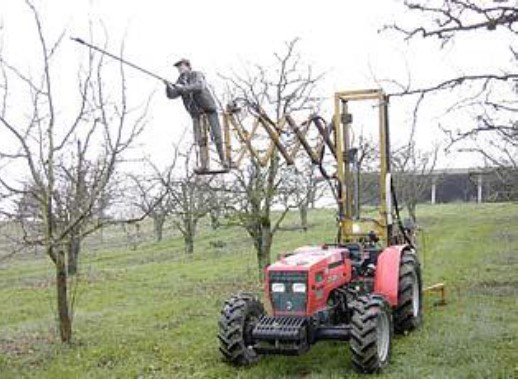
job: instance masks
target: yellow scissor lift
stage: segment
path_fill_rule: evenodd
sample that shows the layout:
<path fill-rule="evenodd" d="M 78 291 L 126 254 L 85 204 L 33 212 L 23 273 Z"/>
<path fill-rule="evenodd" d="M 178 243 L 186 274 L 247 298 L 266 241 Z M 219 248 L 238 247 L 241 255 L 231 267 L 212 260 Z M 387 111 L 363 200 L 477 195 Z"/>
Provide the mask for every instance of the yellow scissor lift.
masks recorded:
<path fill-rule="evenodd" d="M 334 184 L 334 193 L 338 208 L 338 232 L 337 243 L 360 242 L 373 230 L 385 246 L 406 243 L 415 247 L 414 232 L 404 227 L 400 217 L 391 174 L 388 108 L 388 96 L 379 89 L 336 92 L 334 98 L 334 113 L 332 122 L 328 124 L 320 116 L 312 115 L 298 125 L 289 114 L 279 121 L 273 121 L 259 105 L 249 105 L 253 117 L 246 123 L 240 119 L 237 112 L 224 112 L 222 116 L 225 151 L 228 169 L 222 170 L 212 170 L 208 169 L 200 174 L 215 174 L 226 173 L 232 168 L 238 167 L 247 156 L 253 157 L 261 166 L 265 166 L 277 150 L 289 166 L 295 164 L 298 152 L 303 148 L 313 165 L 317 166 L 325 179 Z M 349 105 L 354 102 L 370 102 L 377 111 L 379 146 L 379 172 L 378 170 L 379 202 L 377 215 L 370 217 L 360 217 L 359 192 L 352 169 L 355 158 L 351 140 L 352 132 L 352 116 L 349 112 Z M 439 293 L 441 303 L 445 302 L 445 284 L 439 283 L 423 289 L 427 292 L 435 292 Z M 253 143 L 260 132 L 267 136 L 269 144 L 260 151 Z M 324 165 L 324 157 L 330 157 L 337 170 L 331 175 Z M 208 122 L 204 117 L 202 121 L 204 137 L 208 140 Z M 289 134 L 295 137 L 288 146 L 282 139 L 283 134 Z M 316 141 L 308 138 L 309 131 L 318 131 Z M 203 149 L 207 149 L 206 156 L 209 157 L 208 143 Z M 237 145 L 237 149 L 233 151 L 233 145 Z"/>

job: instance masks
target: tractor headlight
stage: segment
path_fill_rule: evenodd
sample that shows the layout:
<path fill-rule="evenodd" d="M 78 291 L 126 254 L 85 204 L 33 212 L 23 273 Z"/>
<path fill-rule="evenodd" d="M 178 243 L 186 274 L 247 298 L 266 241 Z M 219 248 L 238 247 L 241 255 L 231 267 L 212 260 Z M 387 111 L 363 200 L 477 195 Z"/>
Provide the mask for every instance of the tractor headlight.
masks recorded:
<path fill-rule="evenodd" d="M 295 283 L 292 285 L 292 289 L 294 293 L 305 293 L 306 291 L 306 284 L 304 283 Z"/>
<path fill-rule="evenodd" d="M 285 292 L 285 284 L 281 283 L 273 283 L 272 282 L 271 287 L 272 292 L 281 293 Z"/>

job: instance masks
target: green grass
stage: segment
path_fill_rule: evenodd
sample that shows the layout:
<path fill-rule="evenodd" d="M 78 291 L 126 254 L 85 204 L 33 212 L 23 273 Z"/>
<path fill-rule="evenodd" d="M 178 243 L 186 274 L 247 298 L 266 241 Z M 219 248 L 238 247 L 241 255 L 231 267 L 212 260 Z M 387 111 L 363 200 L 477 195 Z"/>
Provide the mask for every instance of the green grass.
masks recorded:
<path fill-rule="evenodd" d="M 147 243 L 134 251 L 121 249 L 84 252 L 81 260 L 82 272 L 77 290 L 77 304 L 74 325 L 74 342 L 69 346 L 60 345 L 56 336 L 54 304 L 55 300 L 52 266 L 45 257 L 16 259 L 0 265 L 0 378 L 19 377 L 105 377 L 358 377 L 351 366 L 347 343 L 331 342 L 317 343 L 308 354 L 298 357 L 265 357 L 254 367 L 234 368 L 221 361 L 216 340 L 218 314 L 224 299 L 238 290 L 259 290 L 254 255 L 248 236 L 239 228 L 223 228 L 215 232 L 203 228 L 197 240 L 196 253 L 190 257 L 184 256 L 181 238 L 174 238 L 157 244 Z M 506 204 L 481 205 L 458 204 L 419 207 L 426 250 L 423 258 L 426 285 L 441 281 L 447 282 L 447 306 L 433 307 L 433 295 L 426 300 L 425 323 L 419 331 L 395 339 L 390 367 L 380 376 L 431 378 L 454 377 L 518 377 L 518 205 Z M 274 254 L 305 244 L 322 242 L 335 236 L 333 211 L 319 210 L 309 214 L 313 227 L 306 233 L 299 231 L 281 231 L 275 240 Z M 210 241 L 224 240 L 226 248 L 211 248 Z M 289 215 L 288 224 L 295 223 L 297 215 Z"/>

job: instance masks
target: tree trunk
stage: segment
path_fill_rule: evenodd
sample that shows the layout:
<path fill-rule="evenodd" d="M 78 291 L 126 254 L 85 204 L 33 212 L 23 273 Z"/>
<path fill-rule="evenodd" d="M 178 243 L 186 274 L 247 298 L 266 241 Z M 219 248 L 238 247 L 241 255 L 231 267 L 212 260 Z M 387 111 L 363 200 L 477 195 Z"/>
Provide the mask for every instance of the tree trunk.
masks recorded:
<path fill-rule="evenodd" d="M 194 248 L 194 241 L 193 237 L 189 234 L 185 234 L 184 238 L 185 248 L 185 253 L 188 254 L 193 254 Z"/>
<path fill-rule="evenodd" d="M 262 242 L 261 249 L 257 251 L 258 267 L 258 272 L 259 280 L 263 283 L 265 279 L 264 276 L 265 270 L 270 264 L 270 255 L 272 238 L 271 236 L 267 237 L 265 236 Z"/>
<path fill-rule="evenodd" d="M 184 223 L 184 231 L 183 236 L 184 234 L 185 252 L 187 254 L 192 254 L 194 251 L 194 241 L 196 230 L 196 222 L 195 222 L 191 220 L 185 220 Z"/>
<path fill-rule="evenodd" d="M 312 181 L 310 185 L 310 188 L 308 194 L 308 199 L 307 203 L 306 208 L 309 208 L 310 207 L 313 211 L 316 207 L 316 197 L 317 193 L 316 188 L 317 185 L 315 181 Z"/>
<path fill-rule="evenodd" d="M 163 228 L 165 221 L 165 217 L 162 215 L 154 215 L 153 218 L 154 229 L 156 241 L 158 242 L 162 241 L 163 237 Z"/>
<path fill-rule="evenodd" d="M 70 343 L 72 336 L 72 325 L 68 300 L 67 275 L 65 260 L 65 254 L 63 250 L 60 250 L 57 255 L 56 266 L 57 301 L 59 322 L 60 338 L 63 343 Z"/>
<path fill-rule="evenodd" d="M 264 276 L 265 269 L 270 265 L 270 259 L 271 247 L 273 239 L 270 222 L 268 218 L 268 220 L 263 220 L 261 226 L 261 233 L 256 238 L 255 244 L 257 252 L 258 270 L 258 274 L 260 282 L 263 283 L 265 279 Z"/>
<path fill-rule="evenodd" d="M 417 201 L 413 200 L 409 201 L 411 202 L 407 202 L 408 212 L 411 219 L 414 224 L 417 223 L 416 210 L 416 205 Z"/>
<path fill-rule="evenodd" d="M 67 258 L 68 274 L 69 276 L 77 274 L 78 269 L 78 259 L 80 252 L 81 246 L 81 242 L 79 236 L 71 236 L 70 241 L 67 248 Z"/>
<path fill-rule="evenodd" d="M 217 210 L 211 210 L 210 212 L 210 216 L 211 228 L 214 230 L 218 229 L 220 227 L 219 216 L 219 211 Z"/>
<path fill-rule="evenodd" d="M 307 231 L 308 227 L 308 205 L 304 203 L 302 204 L 301 204 L 299 209 L 300 217 L 300 224 L 303 231 Z"/>

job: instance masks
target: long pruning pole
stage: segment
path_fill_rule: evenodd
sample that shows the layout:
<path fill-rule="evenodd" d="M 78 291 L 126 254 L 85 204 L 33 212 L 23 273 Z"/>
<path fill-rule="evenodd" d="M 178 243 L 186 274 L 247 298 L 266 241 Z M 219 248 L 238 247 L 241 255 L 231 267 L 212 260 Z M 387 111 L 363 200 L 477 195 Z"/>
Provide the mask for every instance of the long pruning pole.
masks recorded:
<path fill-rule="evenodd" d="M 121 62 L 141 72 L 158 80 L 170 83 L 168 80 L 154 73 L 139 66 L 124 59 L 120 57 L 110 53 L 79 38 L 71 37 L 71 41 L 72 40 L 80 44 L 97 51 L 111 58 Z"/>

